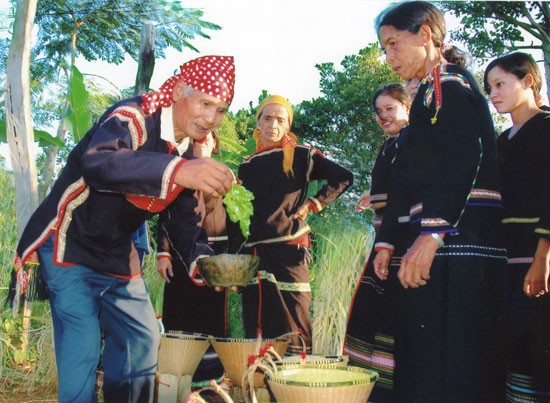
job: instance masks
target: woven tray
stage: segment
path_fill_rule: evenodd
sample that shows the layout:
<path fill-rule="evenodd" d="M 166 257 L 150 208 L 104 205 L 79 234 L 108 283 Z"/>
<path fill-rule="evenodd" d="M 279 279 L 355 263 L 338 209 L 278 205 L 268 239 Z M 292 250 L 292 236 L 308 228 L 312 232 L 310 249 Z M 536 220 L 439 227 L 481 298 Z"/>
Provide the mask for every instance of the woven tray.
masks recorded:
<path fill-rule="evenodd" d="M 184 333 L 169 333 L 161 335 L 160 346 L 158 360 L 158 372 L 165 374 L 171 374 L 179 376 L 186 375 L 193 375 L 210 344 L 208 336 Z"/>
<path fill-rule="evenodd" d="M 363 403 L 367 401 L 378 377 L 378 372 L 352 366 L 316 365 L 295 365 L 287 364 L 276 372 L 266 372 L 266 380 L 277 401 L 307 403 L 328 402 L 335 403 L 339 402 L 346 403 L 358 402 Z"/>

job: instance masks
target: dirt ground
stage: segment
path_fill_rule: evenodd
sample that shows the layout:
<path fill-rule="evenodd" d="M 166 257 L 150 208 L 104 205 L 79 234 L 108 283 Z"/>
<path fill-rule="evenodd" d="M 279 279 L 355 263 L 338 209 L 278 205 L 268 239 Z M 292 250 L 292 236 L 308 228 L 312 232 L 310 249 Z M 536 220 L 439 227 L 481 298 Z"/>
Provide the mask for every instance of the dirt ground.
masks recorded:
<path fill-rule="evenodd" d="M 16 390 L 12 391 L 2 391 L 0 394 L 0 401 L 7 403 L 27 403 L 50 402 L 57 402 L 57 393 L 49 391 L 40 391 L 38 390 L 32 393 L 25 390 Z"/>
<path fill-rule="evenodd" d="M 0 372 L 0 402 L 5 403 L 57 402 L 57 387 L 55 382 L 38 381 L 33 372 L 27 369 L 15 368 L 3 368 Z"/>

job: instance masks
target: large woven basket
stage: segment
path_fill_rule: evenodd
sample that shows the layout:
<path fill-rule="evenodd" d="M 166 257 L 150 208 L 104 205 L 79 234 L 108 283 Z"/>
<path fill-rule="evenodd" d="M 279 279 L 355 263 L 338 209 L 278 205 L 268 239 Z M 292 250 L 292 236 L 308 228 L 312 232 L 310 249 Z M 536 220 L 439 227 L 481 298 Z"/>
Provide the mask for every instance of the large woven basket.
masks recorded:
<path fill-rule="evenodd" d="M 335 403 L 339 402 L 346 403 L 363 403 L 367 401 L 378 377 L 378 372 L 352 366 L 316 365 L 294 365 L 287 364 L 275 372 L 266 372 L 266 380 L 277 401 L 308 403 L 328 402 Z"/>
<path fill-rule="evenodd" d="M 211 338 L 211 342 L 223 365 L 226 375 L 232 382 L 235 386 L 242 386 L 242 379 L 248 368 L 248 358 L 256 354 L 257 352 L 258 339 L 213 338 Z M 261 348 L 265 348 L 268 343 L 272 344 L 276 352 L 282 357 L 285 353 L 289 344 L 289 340 L 285 339 L 263 339 L 261 342 Z M 260 382 L 263 384 L 263 380 Z"/>
<path fill-rule="evenodd" d="M 200 275 L 208 285 L 212 287 L 217 286 L 225 287 L 236 286 L 244 286 L 248 285 L 256 273 L 260 258 L 257 256 L 242 254 L 219 254 L 198 259 L 197 263 Z"/>
<path fill-rule="evenodd" d="M 158 360 L 158 373 L 171 374 L 179 376 L 186 375 L 193 375 L 210 344 L 208 336 L 188 333 L 170 333 L 161 335 L 160 346 Z"/>

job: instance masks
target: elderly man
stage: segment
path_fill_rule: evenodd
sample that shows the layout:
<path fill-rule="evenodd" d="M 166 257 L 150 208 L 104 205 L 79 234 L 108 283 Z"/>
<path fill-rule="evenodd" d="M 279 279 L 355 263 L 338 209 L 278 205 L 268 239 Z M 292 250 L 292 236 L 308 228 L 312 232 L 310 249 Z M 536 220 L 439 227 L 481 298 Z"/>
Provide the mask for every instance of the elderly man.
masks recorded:
<path fill-rule="evenodd" d="M 159 340 L 158 324 L 141 273 L 141 267 L 131 235 L 144 221 L 170 204 L 184 188 L 196 189 L 215 196 L 225 194 L 232 184 L 233 175 L 226 166 L 211 159 L 186 160 L 178 155 L 178 148 L 186 149 L 188 140 L 200 140 L 221 123 L 233 96 L 234 80 L 234 60 L 228 56 L 203 56 L 181 65 L 181 72 L 165 82 L 159 91 L 119 102 L 109 109 L 71 152 L 64 168 L 50 193 L 32 216 L 21 238 L 17 251 L 23 263 L 37 250 L 42 274 L 49 290 L 58 372 L 60 402 L 92 402 L 97 400 L 95 389 L 95 374 L 101 353 L 101 331 L 105 337 L 103 358 L 105 402 L 152 402 Z"/>
<path fill-rule="evenodd" d="M 274 95 L 267 98 L 260 104 L 256 115 L 257 127 L 254 132 L 257 150 L 239 166 L 239 178 L 244 186 L 254 194 L 253 206 L 254 210 L 250 227 L 250 235 L 245 246 L 253 253 L 260 257 L 260 274 L 256 284 L 246 287 L 243 292 L 243 311 L 246 337 L 256 337 L 260 331 L 263 337 L 272 338 L 288 332 L 301 332 L 307 351 L 311 353 L 311 331 L 310 312 L 311 296 L 308 267 L 309 227 L 305 220 L 309 211 L 317 213 L 338 197 L 352 184 L 353 176 L 351 172 L 334 162 L 327 159 L 314 148 L 296 144 L 296 137 L 290 130 L 293 118 L 293 108 L 283 96 Z M 238 238 L 239 231 L 234 231 L 231 224 L 228 228 L 230 250 L 237 250 L 244 241 Z M 308 182 L 315 180 L 326 180 L 327 182 L 316 195 L 307 199 Z M 287 352 L 294 354 L 302 351 L 302 342 L 294 336 Z"/>

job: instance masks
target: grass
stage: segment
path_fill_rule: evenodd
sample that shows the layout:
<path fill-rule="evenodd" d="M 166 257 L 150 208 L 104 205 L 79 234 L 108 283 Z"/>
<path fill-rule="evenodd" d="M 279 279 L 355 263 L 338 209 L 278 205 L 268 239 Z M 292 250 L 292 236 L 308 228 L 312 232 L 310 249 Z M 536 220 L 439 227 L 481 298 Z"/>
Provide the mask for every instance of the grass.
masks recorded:
<path fill-rule="evenodd" d="M 361 274 L 366 255 L 372 243 L 373 234 L 365 224 L 359 221 L 349 221 L 333 215 L 328 221 L 320 219 L 312 224 L 314 233 L 313 262 L 311 269 L 312 296 L 313 300 L 312 305 L 313 350 L 314 354 L 329 355 L 339 355 L 342 351 L 348 314 L 351 302 Z"/>

